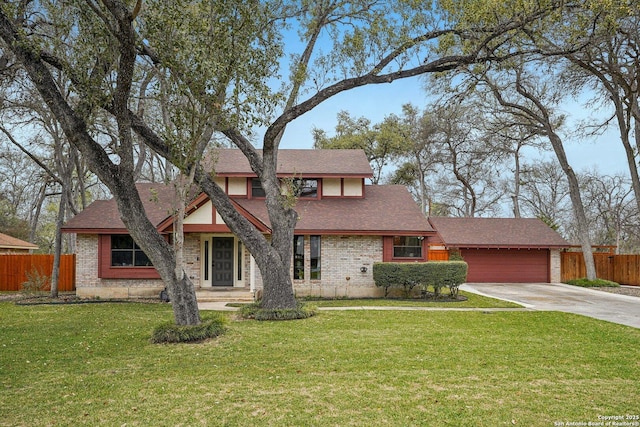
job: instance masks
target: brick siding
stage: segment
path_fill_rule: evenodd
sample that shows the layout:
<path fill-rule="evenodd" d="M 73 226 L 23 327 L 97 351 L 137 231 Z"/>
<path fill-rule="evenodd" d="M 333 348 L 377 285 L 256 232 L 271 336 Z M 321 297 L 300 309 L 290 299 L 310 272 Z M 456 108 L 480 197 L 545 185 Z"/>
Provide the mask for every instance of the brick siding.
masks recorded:
<path fill-rule="evenodd" d="M 379 296 L 383 293 L 375 285 L 373 278 L 373 262 L 382 261 L 382 236 L 321 236 L 321 280 L 310 280 L 310 237 L 306 234 L 305 239 L 305 280 L 294 280 L 294 290 L 297 296 L 350 297 L 368 297 Z M 121 298 L 154 297 L 165 287 L 161 280 L 137 279 L 98 279 L 98 236 L 79 234 L 76 239 L 77 251 L 76 292 L 81 297 Z M 187 274 L 197 289 L 200 285 L 201 265 L 201 255 L 200 234 L 186 234 L 184 253 Z M 251 281 L 250 270 L 250 255 L 243 246 L 243 281 L 248 287 Z M 262 279 L 256 264 L 254 287 L 259 292 L 262 288 Z M 366 267 L 366 273 L 360 270 Z"/>
<path fill-rule="evenodd" d="M 350 297 L 368 297 L 379 296 L 383 293 L 376 287 L 373 278 L 373 262 L 382 261 L 382 250 L 383 242 L 381 236 L 321 236 L 321 280 L 310 280 L 310 239 L 308 234 L 305 238 L 305 280 L 294 280 L 294 290 L 297 296 Z M 366 268 L 366 272 L 361 271 L 362 267 Z"/>

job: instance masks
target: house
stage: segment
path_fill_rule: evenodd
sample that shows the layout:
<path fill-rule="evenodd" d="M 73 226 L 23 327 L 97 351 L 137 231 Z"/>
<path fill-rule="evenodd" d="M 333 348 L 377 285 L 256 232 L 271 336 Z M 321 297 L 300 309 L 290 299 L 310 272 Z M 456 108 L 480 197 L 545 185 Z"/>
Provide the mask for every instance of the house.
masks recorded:
<path fill-rule="evenodd" d="M 521 218 L 458 218 L 430 217 L 429 221 L 436 230 L 438 235 L 435 239 L 448 249 L 457 249 L 468 264 L 468 282 L 503 283 L 552 283 L 561 281 L 561 263 L 560 252 L 571 245 L 564 239 L 539 219 Z"/>
<path fill-rule="evenodd" d="M 291 272 L 296 295 L 343 296 L 357 297 L 382 295 L 373 282 L 372 263 L 380 261 L 428 261 L 429 244 L 437 234 L 403 185 L 366 185 L 365 180 L 372 177 L 372 170 L 362 150 L 282 150 L 278 154 L 278 176 L 294 184 L 299 195 L 295 207 L 299 217 L 295 230 Z M 76 234 L 77 262 L 76 288 L 78 296 L 123 297 L 157 296 L 164 285 L 148 259 L 128 234 L 121 220 L 114 200 L 99 200 L 65 224 L 63 231 Z M 262 282 L 254 260 L 237 236 L 233 235 L 205 194 L 200 194 L 190 202 L 184 222 L 186 271 L 196 287 L 202 290 L 242 289 L 261 290 Z M 264 200 L 264 192 L 244 156 L 239 150 L 221 149 L 216 152 L 214 167 L 216 181 L 233 200 L 238 210 L 267 237 L 270 233 L 270 224 Z M 173 189 L 171 185 L 145 183 L 138 186 L 148 217 L 161 233 L 171 236 L 173 224 Z"/>
<path fill-rule="evenodd" d="M 35 250 L 39 248 L 37 245 L 24 241 L 2 233 L 0 233 L 0 254 L 28 254 Z"/>

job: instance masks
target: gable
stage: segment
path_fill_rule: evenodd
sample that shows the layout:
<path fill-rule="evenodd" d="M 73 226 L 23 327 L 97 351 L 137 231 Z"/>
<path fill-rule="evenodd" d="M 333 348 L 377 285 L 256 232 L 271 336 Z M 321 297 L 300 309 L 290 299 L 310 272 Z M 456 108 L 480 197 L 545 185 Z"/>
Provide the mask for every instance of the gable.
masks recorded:
<path fill-rule="evenodd" d="M 77 215 L 66 222 L 62 229 L 65 232 L 88 233 L 106 233 L 127 230 L 121 219 L 115 199 L 96 200 Z M 172 187 L 157 183 L 140 183 L 136 185 L 146 213 L 151 223 L 158 226 L 175 212 L 175 193 Z"/>

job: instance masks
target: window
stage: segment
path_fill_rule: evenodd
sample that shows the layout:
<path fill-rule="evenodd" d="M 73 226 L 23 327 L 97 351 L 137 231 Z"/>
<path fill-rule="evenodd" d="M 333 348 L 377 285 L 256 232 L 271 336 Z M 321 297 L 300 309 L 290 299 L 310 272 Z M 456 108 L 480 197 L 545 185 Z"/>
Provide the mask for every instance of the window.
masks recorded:
<path fill-rule="evenodd" d="M 133 240 L 131 236 L 125 235 L 113 235 L 111 238 L 111 266 L 135 267 L 144 266 L 153 266 L 147 256 Z"/>
<path fill-rule="evenodd" d="M 300 235 L 296 235 L 294 238 L 293 252 L 294 260 L 294 278 L 299 280 L 304 279 L 304 236 Z"/>
<path fill-rule="evenodd" d="M 251 183 L 251 196 L 254 198 L 266 197 L 266 193 L 262 187 L 261 182 L 259 178 L 252 178 Z"/>
<path fill-rule="evenodd" d="M 296 197 L 305 198 L 318 198 L 318 179 L 295 179 L 293 182 L 294 189 Z"/>
<path fill-rule="evenodd" d="M 419 237 L 411 236 L 394 236 L 393 241 L 393 258 L 422 258 L 422 244 L 423 238 Z"/>
<path fill-rule="evenodd" d="M 310 280 L 321 280 L 321 236 L 310 236 Z"/>
<path fill-rule="evenodd" d="M 242 280 L 242 271 L 243 255 L 243 251 L 242 244 L 238 239 L 237 246 L 237 270 L 236 272 L 237 276 L 237 280 L 240 281 Z"/>
<path fill-rule="evenodd" d="M 204 255 L 204 265 L 203 263 L 204 269 L 204 281 L 208 281 L 209 279 L 209 239 L 208 239 L 204 241 L 204 251 L 203 249 Z"/>

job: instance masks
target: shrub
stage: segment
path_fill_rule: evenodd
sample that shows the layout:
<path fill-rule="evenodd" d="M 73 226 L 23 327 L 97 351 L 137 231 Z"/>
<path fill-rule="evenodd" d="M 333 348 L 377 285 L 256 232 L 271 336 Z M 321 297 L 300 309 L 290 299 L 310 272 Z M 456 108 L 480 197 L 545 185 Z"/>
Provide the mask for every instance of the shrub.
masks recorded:
<path fill-rule="evenodd" d="M 154 329 L 151 340 L 154 343 L 180 343 L 199 342 L 210 338 L 214 338 L 222 334 L 226 331 L 226 318 L 220 313 L 212 313 L 203 318 L 201 323 L 197 325 L 177 325 L 173 322 L 167 322 L 160 325 Z"/>
<path fill-rule="evenodd" d="M 402 278 L 401 263 L 382 262 L 384 263 L 376 262 L 373 266 L 373 278 L 376 286 L 384 288 L 384 297 L 387 298 L 389 288 L 401 286 L 403 280 Z"/>
<path fill-rule="evenodd" d="M 467 264 L 462 261 L 443 261 L 441 262 L 432 261 L 424 263 L 396 263 L 390 262 L 374 263 L 373 270 L 373 275 L 376 286 L 383 287 L 387 298 L 389 288 L 402 288 L 407 297 L 413 288 L 418 285 L 422 287 L 425 294 L 430 286 L 433 289 L 435 298 L 439 296 L 442 288 L 449 287 L 451 296 L 457 297 L 459 285 L 466 281 L 467 271 Z"/>
<path fill-rule="evenodd" d="M 27 280 L 21 284 L 22 291 L 29 294 L 36 294 L 45 292 L 50 290 L 50 277 L 35 268 L 33 268 L 25 273 Z"/>
<path fill-rule="evenodd" d="M 451 297 L 457 296 L 459 286 L 466 281 L 468 266 L 466 262 L 462 261 L 435 261 L 426 263 L 426 279 L 423 284 L 425 292 L 427 286 L 431 285 L 434 289 L 434 296 L 437 298 L 440 294 L 440 290 L 444 288 L 449 288 Z"/>
<path fill-rule="evenodd" d="M 295 320 L 308 318 L 314 316 L 317 312 L 317 308 L 314 306 L 298 302 L 297 308 L 291 309 L 270 309 L 262 308 L 261 302 L 256 302 L 256 303 L 245 305 L 239 311 L 240 316 L 245 319 L 252 319 L 264 321 L 275 320 Z"/>
<path fill-rule="evenodd" d="M 464 259 L 461 254 L 460 250 L 456 248 L 452 248 L 449 252 L 449 261 L 464 261 Z"/>
<path fill-rule="evenodd" d="M 615 282 L 602 279 L 589 280 L 586 278 L 581 278 L 577 279 L 573 279 L 566 282 L 568 284 L 576 286 L 585 287 L 619 287 L 620 285 Z"/>

